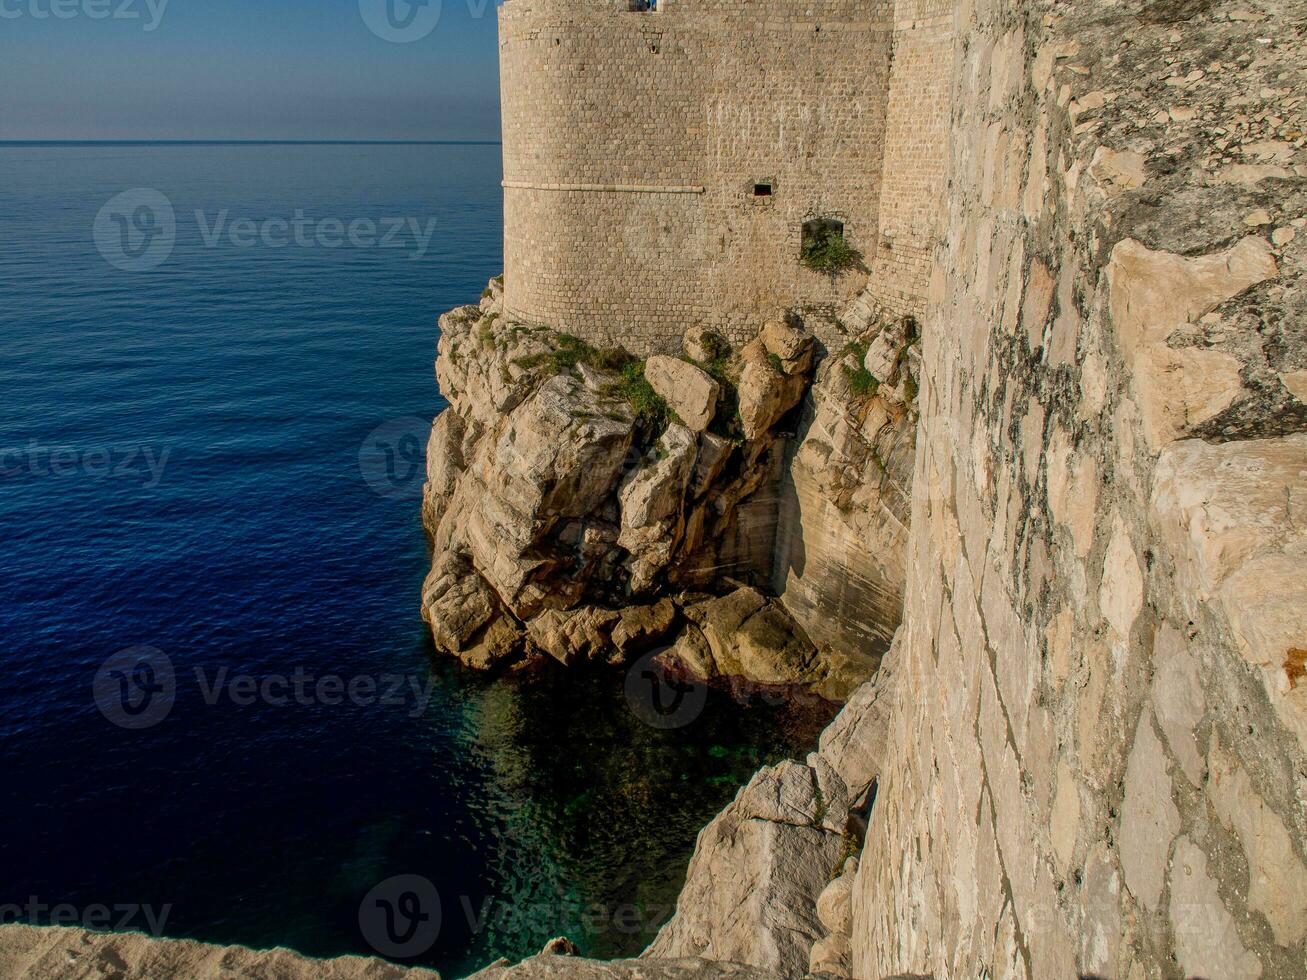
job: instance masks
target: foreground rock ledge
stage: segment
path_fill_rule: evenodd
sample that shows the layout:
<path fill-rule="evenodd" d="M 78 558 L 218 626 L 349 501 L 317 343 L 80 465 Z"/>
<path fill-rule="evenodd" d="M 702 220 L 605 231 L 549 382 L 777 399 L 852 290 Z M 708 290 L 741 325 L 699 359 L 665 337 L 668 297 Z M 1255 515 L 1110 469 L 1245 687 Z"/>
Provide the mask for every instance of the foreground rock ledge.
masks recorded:
<path fill-rule="evenodd" d="M 238 946 L 217 946 L 189 940 L 163 939 L 144 935 L 100 933 L 80 928 L 41 927 L 13 924 L 0 927 L 0 978 L 39 978 L 43 980 L 78 980 L 106 977 L 123 980 L 222 980 L 238 977 L 274 978 L 286 980 L 440 980 L 438 973 L 423 969 L 406 969 L 378 959 L 353 956 L 324 960 L 311 959 L 284 949 L 258 951 Z"/>
<path fill-rule="evenodd" d="M 439 973 L 422 968 L 409 969 L 377 959 L 353 956 L 325 960 L 311 959 L 283 949 L 257 951 L 237 946 L 218 946 L 187 940 L 163 939 L 144 935 L 99 933 L 80 928 L 36 927 L 12 924 L 0 927 L 0 979 L 35 978 L 42 980 L 78 980 L 106 977 L 116 980 L 232 980 L 237 977 L 264 980 L 440 980 Z M 528 980 L 559 977 L 594 980 L 785 980 L 782 976 L 754 967 L 691 958 L 651 962 L 643 960 L 603 962 L 545 953 L 516 964 L 497 963 L 475 974 L 476 980 Z"/>

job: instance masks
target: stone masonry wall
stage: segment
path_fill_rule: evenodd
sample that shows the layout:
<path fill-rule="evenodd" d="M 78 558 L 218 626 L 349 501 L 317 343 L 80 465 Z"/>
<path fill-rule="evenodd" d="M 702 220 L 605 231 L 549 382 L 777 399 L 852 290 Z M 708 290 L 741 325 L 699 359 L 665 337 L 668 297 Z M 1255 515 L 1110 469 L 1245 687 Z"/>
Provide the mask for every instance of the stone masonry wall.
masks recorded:
<path fill-rule="evenodd" d="M 898 643 L 889 741 L 853 898 L 853 976 L 1300 978 L 1307 974 L 1307 306 L 1302 275 L 1307 254 L 1306 29 L 1302 4 L 1209 2 L 1037 3 L 959 0 L 953 49 L 947 223 L 923 334 L 923 368 L 905 624 Z"/>
<path fill-rule="evenodd" d="M 934 249 L 939 240 L 945 200 L 951 64 L 953 40 L 953 15 L 950 0 L 898 0 L 895 9 L 883 160 L 879 196 L 879 232 L 872 250 L 867 253 L 871 273 L 866 292 L 879 311 L 888 315 L 923 315 Z"/>
<path fill-rule="evenodd" d="M 843 220 L 848 241 L 869 257 L 875 252 L 892 16 L 886 0 L 664 0 L 656 12 L 633 11 L 627 0 L 509 0 L 501 8 L 501 65 L 504 131 L 506 315 L 643 353 L 675 351 L 688 325 L 714 326 L 739 343 L 753 336 L 766 317 L 798 305 L 835 309 L 850 301 L 866 283 L 865 271 L 832 279 L 804 268 L 799 262 L 803 223 L 816 217 Z M 772 196 L 754 196 L 758 183 L 772 184 Z"/>

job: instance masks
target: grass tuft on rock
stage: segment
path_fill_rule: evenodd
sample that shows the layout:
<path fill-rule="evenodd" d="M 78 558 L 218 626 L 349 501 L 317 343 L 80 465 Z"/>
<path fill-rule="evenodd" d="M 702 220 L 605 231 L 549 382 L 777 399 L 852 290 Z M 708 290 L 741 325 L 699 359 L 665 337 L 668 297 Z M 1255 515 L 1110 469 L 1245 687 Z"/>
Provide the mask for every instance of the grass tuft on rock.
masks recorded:
<path fill-rule="evenodd" d="M 841 356 L 847 359 L 851 355 L 855 357 L 856 367 L 846 363 L 842 367 L 852 395 L 858 398 L 872 397 L 876 394 L 881 382 L 866 369 L 864 363 L 869 345 L 862 341 L 853 341 L 845 347 Z"/>
<path fill-rule="evenodd" d="M 876 396 L 881 382 L 860 364 L 856 368 L 845 365 L 844 370 L 851 394 L 859 398 Z"/>
<path fill-rule="evenodd" d="M 665 400 L 657 394 L 645 377 L 645 364 L 641 360 L 628 364 L 621 370 L 622 380 L 617 387 L 630 404 L 638 423 L 649 428 L 654 434 L 662 434 L 673 419 L 673 413 Z"/>
<path fill-rule="evenodd" d="M 610 373 L 620 372 L 636 360 L 628 352 L 620 348 L 597 349 L 578 337 L 568 334 L 557 334 L 553 350 L 541 352 L 517 359 L 514 363 L 528 370 L 543 367 L 552 375 L 569 373 L 582 364 L 599 371 Z"/>

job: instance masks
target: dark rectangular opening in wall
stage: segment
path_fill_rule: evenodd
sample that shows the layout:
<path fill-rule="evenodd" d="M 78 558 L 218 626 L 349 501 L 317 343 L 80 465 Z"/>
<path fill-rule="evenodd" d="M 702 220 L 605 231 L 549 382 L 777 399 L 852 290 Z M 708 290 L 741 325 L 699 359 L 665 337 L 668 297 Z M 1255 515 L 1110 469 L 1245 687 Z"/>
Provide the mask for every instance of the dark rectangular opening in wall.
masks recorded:
<path fill-rule="evenodd" d="M 773 185 L 770 183 L 755 183 L 753 190 L 753 197 L 769 197 L 773 195 Z"/>

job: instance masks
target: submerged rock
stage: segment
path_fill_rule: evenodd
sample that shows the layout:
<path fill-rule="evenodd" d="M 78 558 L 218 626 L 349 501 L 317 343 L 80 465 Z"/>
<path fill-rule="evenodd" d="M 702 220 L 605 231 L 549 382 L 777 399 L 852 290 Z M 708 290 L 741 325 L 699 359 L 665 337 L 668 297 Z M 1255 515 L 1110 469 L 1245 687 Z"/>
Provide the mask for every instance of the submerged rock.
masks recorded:
<path fill-rule="evenodd" d="M 789 761 L 761 770 L 728 807 L 700 833 L 675 913 L 642 956 L 650 960 L 688 956 L 731 960 L 794 977 L 808 973 L 851 976 L 850 934 L 857 853 L 861 850 L 874 783 L 881 774 L 890 710 L 898 680 L 896 653 L 892 650 L 876 678 L 862 685 L 822 737 L 821 748 L 803 763 Z M 737 595 L 732 604 L 737 614 L 758 606 L 752 596 Z"/>
<path fill-rule="evenodd" d="M 807 971 L 811 946 L 823 933 L 814 906 L 844 848 L 841 829 L 832 825 L 830 811 L 811 769 L 799 763 L 788 762 L 760 771 L 732 804 L 701 832 L 674 916 L 643 955 L 649 959 L 689 957 L 742 962 L 790 977 L 802 977 Z"/>

